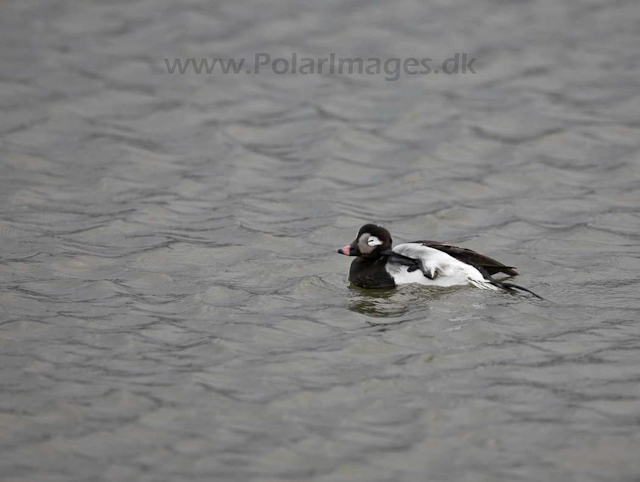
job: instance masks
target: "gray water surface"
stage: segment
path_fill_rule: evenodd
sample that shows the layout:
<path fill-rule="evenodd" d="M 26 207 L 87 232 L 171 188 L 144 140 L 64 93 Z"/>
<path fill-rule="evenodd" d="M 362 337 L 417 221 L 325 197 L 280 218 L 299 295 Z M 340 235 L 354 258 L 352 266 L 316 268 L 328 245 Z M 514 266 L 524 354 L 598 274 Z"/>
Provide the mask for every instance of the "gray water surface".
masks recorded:
<path fill-rule="evenodd" d="M 298 2 L 137 0 L 132 2 L 7 0 L 0 3 L 0 470 L 5 481 L 308 481 L 319 482 L 637 481 L 640 476 L 640 6 L 637 1 L 448 1 Z M 348 287 L 349 260 L 335 253 L 367 221 L 389 227 L 396 242 L 427 238 L 459 243 L 520 268 L 517 282 L 543 295 L 548 301 L 465 288 L 434 291 L 416 286 L 375 293 Z M 255 52 L 316 57 L 330 55 L 445 59 L 460 51 L 476 57 L 475 74 L 402 76 L 395 82 L 378 75 L 168 74 L 163 59 L 253 57 Z"/>

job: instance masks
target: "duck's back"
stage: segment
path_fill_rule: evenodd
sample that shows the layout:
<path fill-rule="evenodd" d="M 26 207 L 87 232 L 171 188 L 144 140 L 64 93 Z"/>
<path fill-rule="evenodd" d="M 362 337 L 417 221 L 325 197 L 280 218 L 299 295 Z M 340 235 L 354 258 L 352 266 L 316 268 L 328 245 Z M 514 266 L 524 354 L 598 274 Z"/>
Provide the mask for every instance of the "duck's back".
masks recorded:
<path fill-rule="evenodd" d="M 482 267 L 491 275 L 501 272 L 514 277 L 518 274 L 515 268 L 511 266 L 507 266 L 500 262 L 494 259 L 476 252 L 470 249 L 430 240 L 413 241 L 414 242 L 442 251 L 455 258 L 463 262 L 468 264 Z"/>

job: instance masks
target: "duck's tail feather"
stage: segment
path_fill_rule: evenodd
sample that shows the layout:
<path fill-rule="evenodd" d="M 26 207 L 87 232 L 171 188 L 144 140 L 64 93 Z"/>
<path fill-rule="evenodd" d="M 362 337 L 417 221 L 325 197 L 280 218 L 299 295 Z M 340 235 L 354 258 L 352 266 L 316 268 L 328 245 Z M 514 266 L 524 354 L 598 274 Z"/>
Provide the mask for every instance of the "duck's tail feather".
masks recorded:
<path fill-rule="evenodd" d="M 546 300 L 542 297 L 527 288 L 521 286 L 513 283 L 497 281 L 490 275 L 484 267 L 478 265 L 474 265 L 480 272 L 484 278 L 484 282 L 486 283 L 502 289 L 510 293 L 515 294 L 517 289 L 528 293 L 542 300 Z"/>
<path fill-rule="evenodd" d="M 517 292 L 514 290 L 520 290 L 531 294 L 539 299 L 544 300 L 544 298 L 529 289 L 513 283 L 503 282 L 492 280 L 492 284 L 494 284 L 504 289 L 509 292 L 513 293 Z"/>

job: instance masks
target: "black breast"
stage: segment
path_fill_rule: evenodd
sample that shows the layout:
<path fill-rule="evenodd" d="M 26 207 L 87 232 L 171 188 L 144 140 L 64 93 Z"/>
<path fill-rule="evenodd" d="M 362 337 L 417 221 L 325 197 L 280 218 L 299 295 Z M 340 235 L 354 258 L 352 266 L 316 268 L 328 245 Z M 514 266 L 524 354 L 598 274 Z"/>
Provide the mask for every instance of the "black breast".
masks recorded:
<path fill-rule="evenodd" d="M 392 288 L 396 286 L 394 281 L 385 268 L 388 257 L 384 256 L 376 259 L 372 260 L 361 257 L 355 258 L 351 265 L 349 276 L 350 281 L 355 285 L 362 288 Z"/>

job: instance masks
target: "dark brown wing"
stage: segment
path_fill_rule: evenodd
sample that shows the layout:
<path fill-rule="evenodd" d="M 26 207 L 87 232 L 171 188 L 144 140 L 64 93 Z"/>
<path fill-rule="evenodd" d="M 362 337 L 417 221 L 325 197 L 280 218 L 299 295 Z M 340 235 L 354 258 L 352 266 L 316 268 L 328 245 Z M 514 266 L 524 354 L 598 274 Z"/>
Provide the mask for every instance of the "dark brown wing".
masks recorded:
<path fill-rule="evenodd" d="M 518 274 L 515 267 L 505 265 L 489 257 L 478 253 L 470 249 L 430 240 L 421 240 L 414 242 L 442 251 L 459 260 L 467 264 L 478 265 L 482 267 L 491 275 L 502 272 L 513 277 Z"/>

